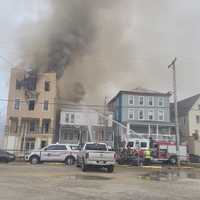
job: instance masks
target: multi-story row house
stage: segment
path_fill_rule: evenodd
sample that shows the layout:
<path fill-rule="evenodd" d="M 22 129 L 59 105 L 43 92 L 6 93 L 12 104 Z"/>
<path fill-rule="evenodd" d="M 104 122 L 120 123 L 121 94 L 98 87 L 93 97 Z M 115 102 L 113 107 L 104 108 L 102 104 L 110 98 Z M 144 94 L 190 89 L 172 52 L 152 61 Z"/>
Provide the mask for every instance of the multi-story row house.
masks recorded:
<path fill-rule="evenodd" d="M 55 129 L 56 121 L 55 123 L 56 107 L 56 73 L 48 73 L 36 74 L 32 72 L 28 72 L 21 69 L 14 68 L 11 71 L 8 100 L 6 126 L 4 140 L 4 148 L 10 150 L 28 150 L 42 147 L 52 142 L 54 138 L 55 133 Z"/>
<path fill-rule="evenodd" d="M 137 88 L 130 91 L 120 91 L 108 104 L 109 108 L 113 111 L 113 115 L 115 120 L 123 124 L 132 130 L 137 134 L 145 138 L 151 138 L 159 140 L 175 140 L 175 134 L 174 130 L 175 124 L 171 122 L 170 117 L 170 102 L 169 104 L 170 93 L 162 93 L 141 88 Z"/>

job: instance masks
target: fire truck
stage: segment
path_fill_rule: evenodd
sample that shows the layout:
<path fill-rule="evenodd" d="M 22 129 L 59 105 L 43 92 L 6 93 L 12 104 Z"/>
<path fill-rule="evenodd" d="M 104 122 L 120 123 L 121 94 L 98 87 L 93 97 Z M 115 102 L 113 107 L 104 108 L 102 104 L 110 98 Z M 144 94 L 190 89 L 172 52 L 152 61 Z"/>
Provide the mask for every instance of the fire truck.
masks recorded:
<path fill-rule="evenodd" d="M 127 146 L 133 150 L 137 150 L 139 152 L 143 152 L 146 150 L 150 150 L 152 155 L 151 158 L 151 163 L 162 163 L 167 162 L 172 164 L 176 164 L 177 162 L 177 157 L 176 144 L 175 142 L 165 141 L 156 141 L 149 139 L 132 139 L 128 141 Z M 179 148 L 179 153 L 180 161 L 188 161 L 187 146 L 185 145 L 180 145 Z"/>

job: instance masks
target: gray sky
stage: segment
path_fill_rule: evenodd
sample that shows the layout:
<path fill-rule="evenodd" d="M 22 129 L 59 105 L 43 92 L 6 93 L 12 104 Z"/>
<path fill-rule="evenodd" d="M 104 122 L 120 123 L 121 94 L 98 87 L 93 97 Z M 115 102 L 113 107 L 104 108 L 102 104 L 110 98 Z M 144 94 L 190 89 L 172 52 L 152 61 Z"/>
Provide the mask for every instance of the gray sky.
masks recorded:
<path fill-rule="evenodd" d="M 98 31 L 93 46 L 97 53 L 95 53 L 97 64 L 104 66 L 99 70 L 106 71 L 107 66 L 114 70 L 115 79 L 110 72 L 103 81 L 100 99 L 102 101 L 105 95 L 111 98 L 119 89 L 129 89 L 141 86 L 165 92 L 171 90 L 172 86 L 171 79 L 171 74 L 167 66 L 175 56 L 178 58 L 177 64 L 178 82 L 178 94 L 180 99 L 200 92 L 199 88 L 200 82 L 199 76 L 200 72 L 200 58 L 198 54 L 200 51 L 200 29 L 199 25 L 200 13 L 200 2 L 197 0 L 150 0 L 108 0 L 109 4 L 102 9 L 97 20 Z M 18 51 L 18 40 L 21 39 L 20 27 L 25 23 L 32 21 L 36 21 L 48 14 L 49 5 L 47 0 L 9 0 L 1 2 L 0 22 L 1 26 L 0 51 L 0 56 L 5 58 L 14 65 L 19 62 Z M 0 58 L 0 98 L 7 98 L 10 65 Z M 0 120 L 1 122 L 5 112 L 5 103 L 0 102 Z M 114 65 L 118 65 L 116 73 Z M 110 41 L 110 46 L 108 43 L 108 38 Z M 86 59 L 91 59 L 88 55 Z"/>

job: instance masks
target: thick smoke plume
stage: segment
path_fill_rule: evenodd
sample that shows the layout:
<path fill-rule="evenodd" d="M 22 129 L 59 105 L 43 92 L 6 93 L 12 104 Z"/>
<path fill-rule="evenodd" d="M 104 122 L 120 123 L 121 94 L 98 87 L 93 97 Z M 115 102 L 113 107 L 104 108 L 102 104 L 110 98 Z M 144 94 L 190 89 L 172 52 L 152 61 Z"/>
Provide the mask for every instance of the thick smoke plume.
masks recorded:
<path fill-rule="evenodd" d="M 68 68 L 73 67 L 73 62 L 80 59 L 81 55 L 86 54 L 88 46 L 92 41 L 95 34 L 94 13 L 95 8 L 90 5 L 91 1 L 73 0 L 51 0 L 50 3 L 51 11 L 47 18 L 40 21 L 35 24 L 33 23 L 29 24 L 24 27 L 25 35 L 21 43 L 23 51 L 22 57 L 24 64 L 34 71 L 37 72 L 56 72 L 58 80 L 58 88 L 60 97 L 71 101 L 78 102 L 85 96 L 85 89 L 83 83 L 70 73 L 68 76 Z"/>
<path fill-rule="evenodd" d="M 58 90 L 60 98 L 74 102 L 84 101 L 88 103 L 102 103 L 105 95 L 109 98 L 115 94 L 119 89 L 132 89 L 139 86 L 166 91 L 171 88 L 169 71 L 166 66 L 167 66 L 176 53 L 174 46 L 166 47 L 165 41 L 168 37 L 166 25 L 165 21 L 168 22 L 170 14 L 168 9 L 163 15 L 159 7 L 165 8 L 165 3 L 155 7 L 151 5 L 158 5 L 151 2 L 130 0 L 47 0 L 44 2 L 49 2 L 50 8 L 48 13 L 36 22 L 29 23 L 23 26 L 20 31 L 22 39 L 20 44 L 22 51 L 21 57 L 25 65 L 38 72 L 46 72 L 55 71 L 58 79 Z M 175 19 L 172 17 L 170 23 Z"/>

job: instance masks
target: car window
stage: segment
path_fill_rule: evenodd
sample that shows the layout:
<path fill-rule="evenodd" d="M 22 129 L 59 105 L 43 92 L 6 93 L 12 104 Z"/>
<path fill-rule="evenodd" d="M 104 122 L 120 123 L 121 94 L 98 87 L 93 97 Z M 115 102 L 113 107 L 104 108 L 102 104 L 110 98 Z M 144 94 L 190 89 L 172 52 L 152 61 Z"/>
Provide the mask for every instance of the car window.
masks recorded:
<path fill-rule="evenodd" d="M 107 148 L 105 144 L 86 144 L 86 145 L 85 149 L 88 150 L 96 150 L 107 151 Z"/>
<path fill-rule="evenodd" d="M 72 145 L 69 147 L 73 150 L 80 150 L 80 147 L 78 146 L 74 146 Z"/>
<path fill-rule="evenodd" d="M 8 152 L 5 151 L 0 149 L 0 154 L 4 154 Z"/>
<path fill-rule="evenodd" d="M 66 150 L 67 149 L 65 145 L 52 145 L 46 148 L 48 149 L 45 150 Z"/>

